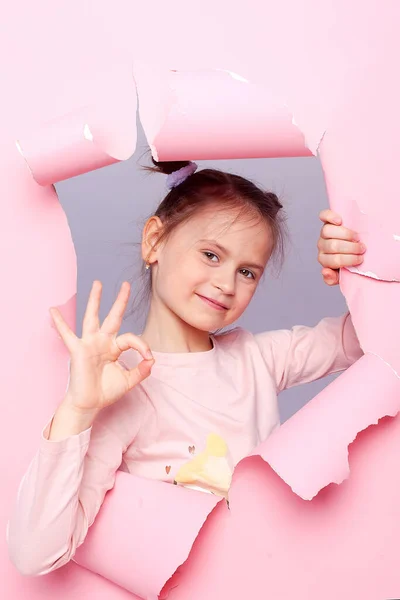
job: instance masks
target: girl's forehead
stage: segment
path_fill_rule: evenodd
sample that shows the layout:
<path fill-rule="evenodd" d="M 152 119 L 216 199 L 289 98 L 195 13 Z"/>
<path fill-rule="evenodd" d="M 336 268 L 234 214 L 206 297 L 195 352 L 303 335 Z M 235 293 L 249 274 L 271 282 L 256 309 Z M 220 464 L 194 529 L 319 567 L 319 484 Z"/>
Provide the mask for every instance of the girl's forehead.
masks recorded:
<path fill-rule="evenodd" d="M 210 210 L 195 215 L 174 232 L 172 243 L 178 245 L 181 251 L 187 251 L 197 244 L 210 242 L 218 245 L 234 256 L 250 258 L 258 258 L 259 262 L 267 262 L 273 249 L 273 240 L 270 228 L 264 219 L 259 215 L 234 211 L 226 211 L 218 209 Z"/>
<path fill-rule="evenodd" d="M 200 211 L 188 220 L 182 227 L 182 233 L 192 236 L 192 241 L 207 238 L 213 239 L 226 240 L 239 237 L 243 239 L 248 238 L 252 238 L 259 233 L 264 235 L 269 228 L 267 224 L 261 216 L 254 213 L 245 213 L 239 210 L 225 210 L 214 207 L 206 210 Z"/>

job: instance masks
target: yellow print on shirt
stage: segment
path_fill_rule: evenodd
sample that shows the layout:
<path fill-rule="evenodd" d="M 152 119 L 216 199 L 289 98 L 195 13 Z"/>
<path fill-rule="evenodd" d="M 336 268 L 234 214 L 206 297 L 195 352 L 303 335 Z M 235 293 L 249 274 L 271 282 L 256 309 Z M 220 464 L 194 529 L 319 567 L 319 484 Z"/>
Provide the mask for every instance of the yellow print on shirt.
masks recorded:
<path fill-rule="evenodd" d="M 192 459 L 181 466 L 175 477 L 175 483 L 190 487 L 198 487 L 227 498 L 232 478 L 232 470 L 228 461 L 228 447 L 225 441 L 217 434 L 211 433 L 207 438 L 205 450 L 197 455 Z"/>

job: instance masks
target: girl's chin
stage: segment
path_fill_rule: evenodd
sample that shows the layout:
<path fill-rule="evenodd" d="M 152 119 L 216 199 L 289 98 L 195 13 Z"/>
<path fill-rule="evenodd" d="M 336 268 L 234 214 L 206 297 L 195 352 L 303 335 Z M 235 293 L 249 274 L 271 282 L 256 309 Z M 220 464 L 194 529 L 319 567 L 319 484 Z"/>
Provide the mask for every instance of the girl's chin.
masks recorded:
<path fill-rule="evenodd" d="M 193 319 L 193 321 L 189 323 L 191 326 L 199 331 L 203 331 L 208 333 L 228 327 L 232 323 L 227 321 L 217 320 L 207 320 Z"/>

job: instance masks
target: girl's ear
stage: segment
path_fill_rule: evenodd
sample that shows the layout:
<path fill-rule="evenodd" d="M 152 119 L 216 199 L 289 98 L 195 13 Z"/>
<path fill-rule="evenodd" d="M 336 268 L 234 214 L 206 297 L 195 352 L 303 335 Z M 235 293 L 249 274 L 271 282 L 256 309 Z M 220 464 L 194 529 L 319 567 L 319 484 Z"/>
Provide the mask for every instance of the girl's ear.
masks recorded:
<path fill-rule="evenodd" d="M 144 227 L 142 237 L 142 242 L 141 247 L 143 260 L 148 264 L 151 264 L 157 261 L 157 243 L 162 233 L 162 223 L 159 217 L 155 216 L 151 216 L 147 221 Z"/>

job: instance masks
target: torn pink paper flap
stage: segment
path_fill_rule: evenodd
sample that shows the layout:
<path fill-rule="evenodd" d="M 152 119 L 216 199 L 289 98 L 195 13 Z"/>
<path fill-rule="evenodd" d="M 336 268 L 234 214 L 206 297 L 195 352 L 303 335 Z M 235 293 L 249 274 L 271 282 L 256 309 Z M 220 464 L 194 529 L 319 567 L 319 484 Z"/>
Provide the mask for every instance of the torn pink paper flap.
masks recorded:
<path fill-rule="evenodd" d="M 375 216 L 371 217 L 360 209 L 356 201 L 349 202 L 345 226 L 359 233 L 361 241 L 366 245 L 367 250 L 364 256 L 364 260 L 360 267 L 349 268 L 350 271 L 381 280 L 400 282 L 400 225 L 398 228 L 396 223 L 379 222 Z"/>
<path fill-rule="evenodd" d="M 348 447 L 354 440 L 357 434 L 386 416 L 394 416 L 400 411 L 400 380 L 390 368 L 378 357 L 366 354 L 285 423 L 251 454 L 260 455 L 291 488 L 297 495 L 306 500 L 311 500 L 322 489 L 332 483 L 340 484 L 349 476 Z"/>
<path fill-rule="evenodd" d="M 129 86 L 124 83 L 119 90 L 113 89 L 109 97 L 101 98 L 98 104 L 79 108 L 59 118 L 49 121 L 28 135 L 23 135 L 16 143 L 19 151 L 25 160 L 36 182 L 44 186 L 70 178 L 129 158 L 135 151 L 137 138 L 136 123 L 137 97 L 133 78 Z"/>
<path fill-rule="evenodd" d="M 147 600 L 156 600 L 162 588 L 178 568 L 187 558 L 194 542 L 208 515 L 222 499 L 216 495 L 198 492 L 163 482 L 142 478 L 118 471 L 114 488 L 107 496 L 99 514 L 91 527 L 84 543 L 78 550 L 74 559 L 78 564 L 102 576 Z"/>
<path fill-rule="evenodd" d="M 312 156 L 310 149 L 306 146 L 304 136 L 295 123 L 293 117 L 282 99 L 272 93 L 268 88 L 249 82 L 238 74 L 224 70 L 168 71 L 135 64 L 134 75 L 138 89 L 140 118 L 155 160 L 210 159 L 231 159 L 242 158 Z"/>

